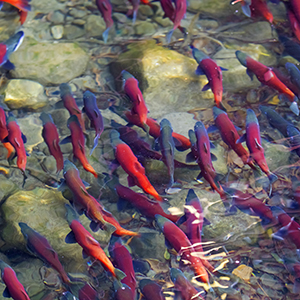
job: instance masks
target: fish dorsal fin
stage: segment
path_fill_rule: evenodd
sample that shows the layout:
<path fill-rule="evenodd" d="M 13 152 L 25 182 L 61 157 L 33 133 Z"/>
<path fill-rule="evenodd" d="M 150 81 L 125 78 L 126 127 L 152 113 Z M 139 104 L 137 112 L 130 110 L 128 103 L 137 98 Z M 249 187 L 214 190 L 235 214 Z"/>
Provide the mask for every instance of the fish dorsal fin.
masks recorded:
<path fill-rule="evenodd" d="M 11 298 L 11 295 L 8 289 L 8 287 L 6 287 L 3 292 L 3 297 L 7 298 Z"/>
<path fill-rule="evenodd" d="M 18 148 L 20 148 L 20 145 L 18 141 L 17 142 L 17 138 L 14 138 L 14 142 L 15 142 Z"/>
<path fill-rule="evenodd" d="M 203 146 L 205 153 L 208 153 L 208 148 L 206 143 L 203 143 Z"/>
<path fill-rule="evenodd" d="M 75 236 L 74 232 L 72 231 L 66 236 L 65 241 L 68 245 L 69 244 L 76 243 L 77 242 Z"/>
<path fill-rule="evenodd" d="M 53 145 L 54 150 L 58 151 L 59 150 L 58 146 L 57 141 L 55 138 L 52 143 Z"/>
<path fill-rule="evenodd" d="M 264 75 L 264 80 L 267 82 L 271 80 L 273 77 L 274 79 L 274 74 L 272 70 L 269 69 Z"/>
<path fill-rule="evenodd" d="M 89 245 L 98 246 L 99 246 L 99 244 L 94 238 L 90 236 L 86 236 L 85 239 Z"/>
<path fill-rule="evenodd" d="M 259 143 L 257 139 L 255 137 L 255 143 L 258 150 L 264 149 L 263 148 Z"/>
<path fill-rule="evenodd" d="M 138 103 L 139 105 L 142 101 L 141 96 L 138 94 L 137 97 Z"/>

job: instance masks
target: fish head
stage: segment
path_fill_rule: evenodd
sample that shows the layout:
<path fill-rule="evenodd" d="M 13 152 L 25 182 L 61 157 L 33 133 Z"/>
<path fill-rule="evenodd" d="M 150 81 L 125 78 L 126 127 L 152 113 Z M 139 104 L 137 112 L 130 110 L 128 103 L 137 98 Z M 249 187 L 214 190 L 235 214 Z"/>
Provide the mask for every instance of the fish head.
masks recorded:
<path fill-rule="evenodd" d="M 10 112 L 9 111 L 8 116 L 6 120 L 7 124 L 11 122 L 16 122 L 16 119 L 12 112 Z"/>
<path fill-rule="evenodd" d="M 259 125 L 255 112 L 251 109 L 247 109 L 246 124 L 247 126 L 251 124 L 251 123 L 255 123 L 255 124 Z"/>
<path fill-rule="evenodd" d="M 71 225 L 71 224 L 74 220 L 78 220 L 78 215 L 77 213 L 71 205 L 67 204 L 65 205 L 66 211 L 66 219 L 69 225 Z"/>
<path fill-rule="evenodd" d="M 71 125 L 72 127 L 72 124 L 75 124 L 81 127 L 77 116 L 75 115 L 71 115 L 67 121 L 67 125 L 69 129 Z"/>
<path fill-rule="evenodd" d="M 243 52 L 242 52 L 238 50 L 238 51 L 235 52 L 236 56 L 239 61 L 243 66 L 247 67 L 247 59 L 249 56 Z"/>
<path fill-rule="evenodd" d="M 170 272 L 170 276 L 173 283 L 177 283 L 175 282 L 181 277 L 185 278 L 183 277 L 185 277 L 182 272 L 181 270 L 175 268 L 171 268 Z"/>
<path fill-rule="evenodd" d="M 78 170 L 74 164 L 68 160 L 66 160 L 64 161 L 63 174 L 65 174 L 69 171 L 73 170 L 77 170 L 78 172 Z"/>
<path fill-rule="evenodd" d="M 96 101 L 96 96 L 92 93 L 93 92 L 87 91 L 83 94 L 83 99 L 85 107 L 86 106 L 90 104 L 91 104 Z"/>
<path fill-rule="evenodd" d="M 196 200 L 194 199 L 198 200 L 198 198 L 196 194 L 193 189 L 189 189 L 186 199 L 186 204 L 188 204 L 194 200 Z"/>
<path fill-rule="evenodd" d="M 16 33 L 7 40 L 6 40 L 5 44 L 7 48 L 7 54 L 8 56 L 13 52 L 17 50 L 22 43 L 22 42 L 24 38 L 24 32 L 22 31 L 20 31 Z"/>
<path fill-rule="evenodd" d="M 191 45 L 190 48 L 191 46 L 193 56 L 195 60 L 196 60 L 198 64 L 204 59 L 210 58 L 204 53 L 204 52 L 198 49 Z"/>
<path fill-rule="evenodd" d="M 0 260 L 0 268 L 2 275 L 3 273 L 5 268 L 10 268 L 10 266 L 4 262 L 5 261 Z"/>
<path fill-rule="evenodd" d="M 170 120 L 168 120 L 164 118 L 164 119 L 161 120 L 160 125 L 161 129 L 164 128 L 168 128 L 166 127 L 172 128 L 171 123 L 168 121 Z"/>
<path fill-rule="evenodd" d="M 42 112 L 40 116 L 41 121 L 42 120 L 44 126 L 46 123 L 53 123 L 53 119 L 52 119 L 51 115 L 44 112 Z"/>
<path fill-rule="evenodd" d="M 130 78 L 136 78 L 128 72 L 129 71 L 123 70 L 121 73 L 122 79 L 125 81 Z"/>
<path fill-rule="evenodd" d="M 112 146 L 115 147 L 119 144 L 124 142 L 123 141 L 122 142 L 120 138 L 120 134 L 119 132 L 115 130 L 111 130 L 110 134 L 110 138 Z"/>
<path fill-rule="evenodd" d="M 215 121 L 217 117 L 222 114 L 226 114 L 226 112 L 219 108 L 215 106 L 214 105 L 213 110 L 214 119 Z"/>
<path fill-rule="evenodd" d="M 162 232 L 164 231 L 164 227 L 167 222 L 171 222 L 168 219 L 158 214 L 156 214 L 155 217 L 156 222 L 158 226 Z"/>
<path fill-rule="evenodd" d="M 59 87 L 61 96 L 62 97 L 69 94 L 72 94 L 72 91 L 70 85 L 66 83 L 61 83 Z"/>
<path fill-rule="evenodd" d="M 19 222 L 19 226 L 21 230 L 21 231 L 25 238 L 26 238 L 35 231 L 25 223 L 21 222 Z"/>

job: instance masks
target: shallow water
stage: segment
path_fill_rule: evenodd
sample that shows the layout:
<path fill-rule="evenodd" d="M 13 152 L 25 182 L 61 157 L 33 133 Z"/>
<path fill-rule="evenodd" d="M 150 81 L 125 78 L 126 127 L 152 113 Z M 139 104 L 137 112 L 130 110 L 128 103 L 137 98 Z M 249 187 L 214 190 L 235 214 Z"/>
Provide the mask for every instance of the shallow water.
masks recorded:
<path fill-rule="evenodd" d="M 174 24 L 164 16 L 160 3 L 139 6 L 136 23 L 132 24 L 131 3 L 121 0 L 112 0 L 114 22 L 105 45 L 102 35 L 106 25 L 93 1 L 31 0 L 31 9 L 24 24 L 20 26 L 18 11 L 6 2 L 0 13 L 0 41 L 4 42 L 16 32 L 22 30 L 25 36 L 21 46 L 8 57 L 16 69 L 9 71 L 3 68 L 0 82 L 2 107 L 15 116 L 22 132 L 28 138 L 25 147 L 28 154 L 25 172 L 28 177 L 23 187 L 24 176 L 16 164 L 16 159 L 8 162 L 6 149 L 0 145 L 0 196 L 1 202 L 0 259 L 11 266 L 31 299 L 66 299 L 67 290 L 80 299 L 135 299 L 131 294 L 129 298 L 117 298 L 115 280 L 100 264 L 82 258 L 82 248 L 77 244 L 67 244 L 64 239 L 70 231 L 66 217 L 65 204 L 77 201 L 68 189 L 58 188 L 64 177 L 63 170 L 57 174 L 56 163 L 42 136 L 43 125 L 40 116 L 42 112 L 49 113 L 58 129 L 60 142 L 71 134 L 67 124 L 70 114 L 64 106 L 60 93 L 60 84 L 67 82 L 81 112 L 83 105 L 83 94 L 87 91 L 94 93 L 104 121 L 104 130 L 93 153 L 89 155 L 96 134 L 87 115 L 83 114 L 86 137 L 85 149 L 87 158 L 97 174 L 97 179 L 83 168 L 79 161 L 73 158 L 72 143 L 60 144 L 64 160 L 73 161 L 80 173 L 80 178 L 89 184 L 87 192 L 104 206 L 126 229 L 140 233 L 139 237 L 122 236 L 132 257 L 136 281 L 136 300 L 143 296 L 140 281 L 150 278 L 160 286 L 166 299 L 199 299 L 184 296 L 180 287 L 171 281 L 170 268 L 179 268 L 204 299 L 298 299 L 299 261 L 297 250 L 299 228 L 293 222 L 299 222 L 298 159 L 295 143 L 270 125 L 260 106 L 270 107 L 299 129 L 299 117 L 290 111 L 288 101 L 280 100 L 275 90 L 250 79 L 234 54 L 238 49 L 269 67 L 276 67 L 284 72 L 285 62 L 300 63 L 284 53 L 277 34 L 292 37 L 284 4 L 267 3 L 275 18 L 272 25 L 262 17 L 248 18 L 241 12 L 241 4 L 231 5 L 225 1 L 189 0 L 186 16 L 180 23 L 188 34 L 175 29 L 170 43 L 166 43 L 166 36 Z M 180 260 L 186 248 L 177 252 L 167 245 L 157 223 L 132 206 L 120 201 L 115 189 L 117 181 L 128 188 L 127 173 L 115 163 L 115 153 L 110 139 L 112 120 L 124 126 L 128 123 L 121 111 L 132 109 L 132 103 L 124 93 L 121 71 L 126 70 L 137 79 L 151 117 L 159 122 L 165 118 L 170 121 L 173 131 L 186 137 L 197 121 L 202 121 L 207 128 L 215 124 L 213 114 L 214 96 L 210 89 L 201 91 L 207 80 L 206 75 L 195 75 L 198 64 L 193 57 L 190 45 L 202 50 L 220 66 L 229 70 L 223 72 L 223 106 L 241 136 L 245 131 L 247 109 L 252 109 L 258 118 L 266 162 L 278 179 L 271 185 L 265 173 L 249 168 L 222 140 L 218 130 L 208 135 L 214 146 L 210 151 L 217 157 L 213 164 L 218 175 L 217 180 L 224 188 L 233 188 L 253 196 L 269 208 L 273 208 L 271 221 L 258 214 L 252 206 L 239 210 L 234 197 L 224 202 L 205 179 L 196 180 L 200 170 L 195 162 L 175 167 L 174 176 L 175 188 L 167 195 L 170 179 L 167 168 L 162 160 L 138 156 L 152 185 L 163 199 L 161 204 L 165 212 L 180 217 L 188 207 L 185 202 L 189 190 L 193 189 L 202 204 L 203 213 L 194 213 L 197 219 L 205 217 L 201 238 L 202 252 L 198 250 L 199 244 L 193 245 L 192 254 L 208 261 L 214 268 L 208 271 L 209 284 L 196 279 L 192 268 Z M 18 222 L 25 223 L 46 237 L 72 281 L 70 285 L 63 283 L 60 275 L 47 263 L 28 250 Z M 90 221 L 84 214 L 79 218 L 109 257 L 110 227 L 94 232 L 89 229 Z M 154 155 L 155 139 L 138 126 L 130 126 L 149 146 L 148 151 Z M 279 208 L 292 218 L 285 226 L 279 222 L 278 213 Z M 95 296 L 81 296 L 79 290 L 88 282 Z M 181 151 L 175 150 L 175 159 L 184 164 L 189 150 Z M 180 227 L 185 233 L 189 230 L 184 222 Z M 143 194 L 143 190 L 134 185 L 133 190 Z M 144 193 L 151 203 L 157 200 Z M 0 282 L 0 291 L 5 290 L 5 284 Z"/>

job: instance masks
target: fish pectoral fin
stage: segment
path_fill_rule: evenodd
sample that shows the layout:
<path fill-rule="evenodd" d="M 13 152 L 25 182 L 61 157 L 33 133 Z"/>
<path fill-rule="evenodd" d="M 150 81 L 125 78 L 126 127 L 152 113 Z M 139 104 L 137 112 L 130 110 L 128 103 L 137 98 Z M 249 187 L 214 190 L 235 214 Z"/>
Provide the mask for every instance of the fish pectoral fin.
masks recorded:
<path fill-rule="evenodd" d="M 250 5 L 245 2 L 244 6 L 243 4 L 242 6 L 242 10 L 245 15 L 250 18 L 251 18 L 251 12 Z"/>
<path fill-rule="evenodd" d="M 203 146 L 205 153 L 208 153 L 208 148 L 206 143 L 203 143 Z"/>
<path fill-rule="evenodd" d="M 211 155 L 211 159 L 212 161 L 216 161 L 217 159 L 217 158 L 212 152 Z"/>
<path fill-rule="evenodd" d="M 27 140 L 26 136 L 22 133 L 21 132 L 21 136 L 24 144 L 25 142 L 26 144 Z"/>
<path fill-rule="evenodd" d="M 17 142 L 17 138 L 14 138 L 14 142 L 15 142 L 18 148 L 20 148 L 20 145 L 18 141 Z"/>
<path fill-rule="evenodd" d="M 61 145 L 68 143 L 71 143 L 71 136 L 68 136 L 66 137 L 62 140 L 60 142 Z"/>
<path fill-rule="evenodd" d="M 205 74 L 201 67 L 199 66 L 198 66 L 195 72 L 195 74 L 200 76 L 201 75 L 205 75 Z"/>
<path fill-rule="evenodd" d="M 140 104 L 142 101 L 141 95 L 138 94 L 137 97 L 138 104 Z"/>
<path fill-rule="evenodd" d="M 178 225 L 180 225 L 186 222 L 187 218 L 186 215 L 184 215 L 180 217 L 176 223 Z"/>
<path fill-rule="evenodd" d="M 69 244 L 77 243 L 74 232 L 72 231 L 70 233 L 69 231 L 69 235 L 68 233 L 65 239 L 65 241 L 68 245 Z"/>
<path fill-rule="evenodd" d="M 9 70 L 14 70 L 15 68 L 14 64 L 12 63 L 8 60 L 0 67 L 6 68 L 4 69 Z"/>
<path fill-rule="evenodd" d="M 189 152 L 186 156 L 186 160 L 185 158 L 186 163 L 188 163 L 195 162 L 195 158 L 192 152 Z"/>
<path fill-rule="evenodd" d="M 128 175 L 127 180 L 128 182 L 128 186 L 131 187 L 136 185 L 135 180 L 132 176 Z"/>
<path fill-rule="evenodd" d="M 90 196 L 87 191 L 85 191 L 83 187 L 80 187 L 80 189 L 82 192 L 83 193 L 87 196 Z"/>
<path fill-rule="evenodd" d="M 210 126 L 207 128 L 207 133 L 209 134 L 214 132 L 218 130 L 218 127 L 214 125 Z"/>
<path fill-rule="evenodd" d="M 85 259 L 89 257 L 89 256 L 83 249 L 82 251 L 82 255 L 83 259 Z"/>
<path fill-rule="evenodd" d="M 8 287 L 6 287 L 3 292 L 3 297 L 7 298 L 11 298 L 11 295 L 8 289 Z"/>
<path fill-rule="evenodd" d="M 242 135 L 237 141 L 236 139 L 236 144 L 242 143 L 246 141 L 246 134 Z"/>
<path fill-rule="evenodd" d="M 274 74 L 272 70 L 271 69 L 267 71 L 264 75 L 264 80 L 267 82 L 271 80 L 273 77 L 274 79 Z"/>
<path fill-rule="evenodd" d="M 255 143 L 258 150 L 262 150 L 263 148 L 259 143 L 257 139 L 255 137 Z"/>
<path fill-rule="evenodd" d="M 145 170 L 143 166 L 137 161 L 136 161 L 134 165 L 136 170 L 144 175 L 145 174 Z"/>
<path fill-rule="evenodd" d="M 202 91 L 206 91 L 210 89 L 210 84 L 208 83 L 205 85 L 204 86 L 202 89 Z"/>
<path fill-rule="evenodd" d="M 246 72 L 248 76 L 249 76 L 252 81 L 253 81 L 254 75 L 254 73 L 248 69 L 247 68 Z"/>

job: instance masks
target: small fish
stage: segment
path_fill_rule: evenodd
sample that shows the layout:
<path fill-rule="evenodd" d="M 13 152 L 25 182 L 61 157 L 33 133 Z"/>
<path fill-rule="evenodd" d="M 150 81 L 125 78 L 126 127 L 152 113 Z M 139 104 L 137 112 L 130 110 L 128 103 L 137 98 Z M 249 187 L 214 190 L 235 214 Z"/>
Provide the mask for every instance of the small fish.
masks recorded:
<path fill-rule="evenodd" d="M 173 130 L 171 124 L 167 119 L 163 119 L 160 123 L 160 133 L 159 142 L 162 155 L 162 159 L 166 166 L 167 166 L 170 179 L 170 180 L 167 190 L 166 188 L 166 192 L 173 189 L 174 181 L 174 157 L 175 147 L 172 135 Z"/>
<path fill-rule="evenodd" d="M 24 186 L 27 176 L 25 172 L 26 165 L 27 159 L 27 155 L 24 144 L 27 140 L 25 136 L 21 131 L 19 126 L 15 118 L 11 113 L 10 115 L 7 119 L 7 127 L 8 133 L 7 137 L 2 141 L 7 142 L 8 142 L 13 146 L 15 150 L 15 154 L 17 157 L 17 165 L 19 169 L 20 169 L 22 173 L 24 178 L 23 182 L 23 186 Z M 13 157 L 9 160 L 11 160 L 15 157 Z"/>
<path fill-rule="evenodd" d="M 162 292 L 162 288 L 160 285 L 153 281 L 149 279 L 142 279 L 139 283 L 139 287 L 142 293 L 145 300 L 154 300 L 152 299 L 159 300 L 165 300 L 165 298 Z"/>
<path fill-rule="evenodd" d="M 265 204 L 260 200 L 254 197 L 254 195 L 248 193 L 244 193 L 236 189 L 230 188 L 224 188 L 227 194 L 231 196 L 232 202 L 232 206 L 236 207 L 243 212 L 248 214 L 257 216 L 261 218 L 262 220 L 262 224 L 265 225 L 271 223 L 275 223 L 273 214 L 271 209 Z"/>
<path fill-rule="evenodd" d="M 9 60 L 10 55 L 18 49 L 22 42 L 24 37 L 24 33 L 23 31 L 19 31 L 4 42 L 0 44 L 0 66 L 8 70 L 13 70 L 15 67 Z"/>
<path fill-rule="evenodd" d="M 253 59 L 251 57 L 240 51 L 236 51 L 236 56 L 240 63 L 247 68 L 247 73 L 252 80 L 254 74 L 257 78 L 262 84 L 263 84 L 273 88 L 286 98 L 292 103 L 290 106 L 291 111 L 298 115 L 299 115 L 299 110 L 297 102 L 296 103 L 297 98 L 293 92 L 285 85 L 281 82 L 272 69 Z"/>
<path fill-rule="evenodd" d="M 179 269 L 171 268 L 170 271 L 170 276 L 172 281 L 175 285 L 175 289 L 179 291 L 180 291 L 182 299 L 185 300 L 196 300 L 205 299 L 201 296 L 201 292 L 198 292 L 194 286 L 191 283 L 184 275 Z"/>
<path fill-rule="evenodd" d="M 0 261 L 1 277 L 3 282 L 6 286 L 6 287 L 3 293 L 3 297 L 9 298 L 13 298 L 15 300 L 30 300 L 30 299 L 24 288 L 24 287 L 19 281 L 14 270 L 7 264 L 1 260 Z"/>
<path fill-rule="evenodd" d="M 263 18 L 271 24 L 273 23 L 273 16 L 267 5 L 267 1 L 265 0 L 234 0 L 230 3 L 233 5 L 239 2 L 242 4 L 242 10 L 245 15 L 252 18 Z"/>
<path fill-rule="evenodd" d="M 112 236 L 111 241 L 110 239 L 109 250 L 110 256 L 112 257 L 114 264 L 119 270 L 123 271 L 126 276 L 126 277 L 121 280 L 121 284 L 122 283 L 127 286 L 130 290 L 131 291 L 132 299 L 135 299 L 136 295 L 136 281 L 135 274 L 133 266 L 132 258 L 127 248 L 122 244 L 122 240 L 119 238 L 114 237 L 116 236 Z"/>
<path fill-rule="evenodd" d="M 178 216 L 172 215 L 165 213 L 159 202 L 155 201 L 151 201 L 149 198 L 142 194 L 134 192 L 134 191 L 120 184 L 115 185 L 115 190 L 120 198 L 121 199 L 130 202 L 133 206 L 137 208 L 139 212 L 148 218 L 153 219 L 151 220 L 155 219 L 155 215 L 158 214 L 172 221 L 172 222 L 176 222 L 179 218 Z"/>
<path fill-rule="evenodd" d="M 123 279 L 126 275 L 122 271 L 115 268 L 112 263 L 106 255 L 99 243 L 83 226 L 79 221 L 74 210 L 68 205 L 66 205 L 67 213 L 66 217 L 69 225 L 72 231 L 67 235 L 65 239 L 66 243 L 78 243 L 82 247 L 83 251 L 83 257 L 85 258 L 89 256 L 98 261 L 102 264 L 105 269 L 111 273 L 113 277 L 117 278 L 119 280 Z"/>
<path fill-rule="evenodd" d="M 210 88 L 214 95 L 215 102 L 218 108 L 223 108 L 222 101 L 223 92 L 222 75 L 222 70 L 224 71 L 228 70 L 218 66 L 215 61 L 210 58 L 203 52 L 199 50 L 193 46 L 191 46 L 192 51 L 194 59 L 196 60 L 199 65 L 196 71 L 196 75 L 206 75 L 209 82 L 203 87 L 202 91 L 206 91 Z"/>
<path fill-rule="evenodd" d="M 188 261 L 191 267 L 194 271 L 196 275 L 197 279 L 199 279 L 203 282 L 208 283 L 209 279 L 207 272 L 203 265 L 201 260 L 198 256 L 194 255 L 195 251 L 190 241 L 183 231 L 171 221 L 159 215 L 155 215 L 156 221 L 158 226 L 164 235 L 166 240 L 167 240 L 169 245 L 173 247 L 177 253 L 181 256 L 181 261 Z"/>
<path fill-rule="evenodd" d="M 60 143 L 61 144 L 70 143 L 68 142 L 72 143 L 73 149 L 73 155 L 75 159 L 78 159 L 85 170 L 93 174 L 96 179 L 98 175 L 92 166 L 91 166 L 86 157 L 85 150 L 85 137 L 77 117 L 76 115 L 72 115 L 67 121 L 67 125 L 71 132 L 71 135 L 63 139 Z"/>
<path fill-rule="evenodd" d="M 110 134 L 111 143 L 115 150 L 115 157 L 117 161 L 128 175 L 128 182 L 129 186 L 137 185 L 146 193 L 151 194 L 157 201 L 162 201 L 162 198 L 157 192 L 151 184 L 145 174 L 145 170 L 143 166 L 139 162 L 137 158 L 133 153 L 129 146 L 120 140 L 120 136 L 118 132 L 113 129 Z"/>
<path fill-rule="evenodd" d="M 96 135 L 94 139 L 94 143 L 93 147 L 90 152 L 90 156 L 98 144 L 98 140 L 100 137 L 104 129 L 104 127 L 102 115 L 98 107 L 96 102 L 96 98 L 94 94 L 88 91 L 86 91 L 83 96 L 84 104 L 83 110 L 87 115 L 89 118 L 91 122 L 91 127 L 95 129 L 96 133 Z"/>
<path fill-rule="evenodd" d="M 168 33 L 166 37 L 167 43 L 169 43 L 171 42 L 171 38 L 173 34 L 174 31 L 180 26 L 181 20 L 185 17 L 187 6 L 187 1 L 185 0 L 173 0 L 173 1 L 175 5 L 174 18 L 171 19 L 174 25 L 171 31 Z"/>
<path fill-rule="evenodd" d="M 112 6 L 110 1 L 108 0 L 96 0 L 96 4 L 104 20 L 106 25 L 106 29 L 103 33 L 102 35 L 104 43 L 107 44 L 108 34 L 114 23 L 112 17 Z"/>
<path fill-rule="evenodd" d="M 253 110 L 249 109 L 247 110 L 246 125 L 246 133 L 240 138 L 235 142 L 240 143 L 246 141 L 247 146 L 249 150 L 251 157 L 265 174 L 269 177 L 270 183 L 274 183 L 278 179 L 276 175 L 270 172 L 269 168 L 266 161 L 264 154 L 264 149 L 261 144 L 261 140 L 259 123 Z"/>
<path fill-rule="evenodd" d="M 85 126 L 83 116 L 81 111 L 78 107 L 76 102 L 73 96 L 71 88 L 67 83 L 63 83 L 59 86 L 60 90 L 60 94 L 63 101 L 64 107 L 69 111 L 70 115 L 70 116 L 75 115 L 77 116 L 79 122 L 83 132 L 85 132 Z"/>
<path fill-rule="evenodd" d="M 63 156 L 62 152 L 59 145 L 59 137 L 57 129 L 50 114 L 47 114 L 43 112 L 40 116 L 41 121 L 42 119 L 43 125 L 42 136 L 44 140 L 48 147 L 50 154 L 55 158 L 56 162 L 57 169 L 57 173 L 59 173 L 63 168 L 64 163 Z"/>
<path fill-rule="evenodd" d="M 62 280 L 66 284 L 70 284 L 70 280 L 66 272 L 60 262 L 57 254 L 53 249 L 46 238 L 31 228 L 25 223 L 20 222 L 19 224 L 22 233 L 27 242 L 27 246 L 28 250 L 34 254 L 42 260 L 50 265 L 54 269 L 58 272 Z"/>
<path fill-rule="evenodd" d="M 216 107 L 213 107 L 213 112 L 214 116 L 215 124 L 218 130 L 220 131 L 222 139 L 228 146 L 236 152 L 236 153 L 242 160 L 244 164 L 249 164 L 250 168 L 256 169 L 252 162 L 249 161 L 249 157 L 250 155 L 248 151 L 240 144 L 235 143 L 240 137 L 235 126 L 233 124 L 229 118 L 226 112 Z M 211 127 L 206 131 L 211 132 L 212 132 L 213 127 Z"/>
<path fill-rule="evenodd" d="M 123 89 L 125 93 L 129 98 L 132 101 L 133 105 L 131 112 L 137 115 L 141 124 L 142 124 L 143 129 L 148 133 L 149 133 L 149 127 L 146 123 L 147 119 L 148 109 L 147 107 L 144 99 L 142 93 L 139 88 L 139 84 L 137 79 L 127 71 L 123 70 L 121 73 L 123 81 Z"/>
<path fill-rule="evenodd" d="M 5 112 L 1 106 L 0 108 L 0 140 L 5 148 L 7 149 L 7 159 L 10 160 L 14 152 L 14 147 L 9 143 L 11 142 L 5 142 L 4 140 L 8 135 L 8 131 L 6 121 L 6 116 Z"/>
<path fill-rule="evenodd" d="M 213 190 L 218 192 L 222 198 L 224 196 L 224 192 L 221 186 L 217 180 L 217 174 L 213 166 L 212 161 L 212 154 L 210 153 L 210 149 L 211 145 L 209 139 L 206 129 L 204 125 L 200 120 L 195 125 L 194 130 L 194 134 L 190 132 L 193 140 L 195 136 L 197 141 L 193 141 L 194 147 L 194 151 L 191 152 L 196 156 L 196 160 L 199 166 L 201 171 L 197 178 L 198 180 L 203 176 L 205 180 L 207 180 L 211 186 Z"/>

